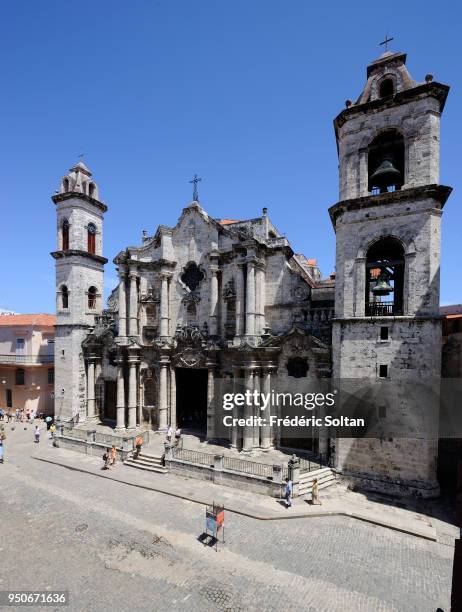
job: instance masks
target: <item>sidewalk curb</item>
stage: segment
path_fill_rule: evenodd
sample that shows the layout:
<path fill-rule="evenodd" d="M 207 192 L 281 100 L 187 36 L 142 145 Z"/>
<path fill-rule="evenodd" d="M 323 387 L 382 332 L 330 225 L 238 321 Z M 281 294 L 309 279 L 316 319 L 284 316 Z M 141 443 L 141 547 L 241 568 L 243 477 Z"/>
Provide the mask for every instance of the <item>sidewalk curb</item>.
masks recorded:
<path fill-rule="evenodd" d="M 285 520 L 309 518 L 315 518 L 329 516 L 344 516 L 386 528 L 430 541 L 437 542 L 436 532 L 432 535 L 383 521 L 377 520 L 357 512 L 333 510 L 317 511 L 308 514 L 304 513 L 292 513 L 286 516 L 260 515 L 228 507 L 225 505 L 225 509 L 229 512 L 262 521 L 267 520 Z M 59 466 L 74 471 L 86 474 L 111 480 L 126 485 L 156 492 L 199 504 L 204 505 L 211 505 L 211 501 L 205 501 L 201 499 L 165 490 L 157 487 L 139 484 L 117 478 L 104 474 L 99 474 L 89 470 L 65 464 L 58 461 L 31 455 L 32 459 Z"/>

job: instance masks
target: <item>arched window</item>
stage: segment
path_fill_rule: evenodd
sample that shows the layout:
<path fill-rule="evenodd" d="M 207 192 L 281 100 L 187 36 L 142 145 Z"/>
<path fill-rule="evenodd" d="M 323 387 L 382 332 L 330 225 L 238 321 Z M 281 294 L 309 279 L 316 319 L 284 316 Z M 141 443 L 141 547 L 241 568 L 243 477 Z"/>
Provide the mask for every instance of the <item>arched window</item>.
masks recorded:
<path fill-rule="evenodd" d="M 90 182 L 89 185 L 89 195 L 90 197 L 94 197 L 95 191 L 95 184 L 92 182 Z"/>
<path fill-rule="evenodd" d="M 68 289 L 66 285 L 61 286 L 61 307 L 66 310 L 69 306 L 69 293 Z"/>
<path fill-rule="evenodd" d="M 395 130 L 387 130 L 375 138 L 369 146 L 368 151 L 368 190 L 373 194 L 390 192 L 400 189 L 404 183 L 405 172 L 404 163 L 404 140 L 401 134 Z"/>
<path fill-rule="evenodd" d="M 62 224 L 61 232 L 62 234 L 62 250 L 68 250 L 69 248 L 69 222 L 65 219 Z"/>
<path fill-rule="evenodd" d="M 394 86 L 393 79 L 389 78 L 385 78 L 381 81 L 379 89 L 379 97 L 382 98 L 390 96 L 394 94 Z"/>
<path fill-rule="evenodd" d="M 69 180 L 68 178 L 64 178 L 63 181 L 63 190 L 64 192 L 68 192 L 69 190 Z"/>
<path fill-rule="evenodd" d="M 88 308 L 91 309 L 95 309 L 96 307 L 97 291 L 96 287 L 92 286 L 88 289 Z"/>
<path fill-rule="evenodd" d="M 368 250 L 366 260 L 366 280 L 365 295 L 366 305 L 365 312 L 366 316 L 391 316 L 403 314 L 404 257 L 404 250 L 402 244 L 394 237 L 385 237 L 374 243 Z"/>
<path fill-rule="evenodd" d="M 95 254 L 96 250 L 96 227 L 93 223 L 89 223 L 87 227 L 87 249 L 89 253 L 94 254 Z"/>

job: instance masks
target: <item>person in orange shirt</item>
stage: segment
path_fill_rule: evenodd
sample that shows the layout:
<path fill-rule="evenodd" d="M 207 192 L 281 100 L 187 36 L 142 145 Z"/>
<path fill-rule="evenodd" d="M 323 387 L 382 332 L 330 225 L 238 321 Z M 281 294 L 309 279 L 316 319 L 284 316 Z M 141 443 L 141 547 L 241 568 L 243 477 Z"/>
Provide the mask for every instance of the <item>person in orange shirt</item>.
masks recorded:
<path fill-rule="evenodd" d="M 136 459 L 140 455 L 143 443 L 143 440 L 141 435 L 137 435 L 137 436 L 135 439 L 135 447 L 134 458 Z"/>
<path fill-rule="evenodd" d="M 117 450 L 115 446 L 113 445 L 110 452 L 111 464 L 111 465 L 115 467 L 116 463 L 117 455 Z"/>

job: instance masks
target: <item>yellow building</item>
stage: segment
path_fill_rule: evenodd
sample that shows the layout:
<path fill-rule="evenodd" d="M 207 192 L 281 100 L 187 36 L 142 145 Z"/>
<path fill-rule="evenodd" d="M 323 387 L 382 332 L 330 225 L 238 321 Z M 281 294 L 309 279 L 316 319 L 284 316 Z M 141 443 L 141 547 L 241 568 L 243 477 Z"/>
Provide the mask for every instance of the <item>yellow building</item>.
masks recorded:
<path fill-rule="evenodd" d="M 18 315 L 4 315 L 0 317 L 0 408 L 22 408 L 52 415 L 54 402 L 54 336 L 55 316 L 47 314 L 22 314 Z"/>

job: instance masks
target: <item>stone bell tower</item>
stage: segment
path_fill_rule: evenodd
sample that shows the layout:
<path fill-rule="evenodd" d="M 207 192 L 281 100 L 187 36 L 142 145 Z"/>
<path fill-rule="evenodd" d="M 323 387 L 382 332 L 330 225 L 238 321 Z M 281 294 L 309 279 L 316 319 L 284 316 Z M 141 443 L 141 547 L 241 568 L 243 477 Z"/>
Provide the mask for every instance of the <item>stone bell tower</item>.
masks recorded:
<path fill-rule="evenodd" d="M 386 52 L 367 67 L 367 82 L 356 103 L 349 101 L 334 122 L 339 158 L 340 201 L 328 210 L 336 233 L 336 275 L 335 320 L 333 324 L 333 361 L 336 384 L 348 391 L 343 397 L 355 398 L 369 399 L 370 437 L 360 439 L 340 437 L 335 442 L 336 464 L 346 478 L 363 487 L 402 494 L 413 493 L 428 497 L 439 494 L 436 480 L 438 400 L 440 378 L 441 334 L 439 311 L 440 228 L 442 209 L 452 189 L 439 184 L 440 120 L 449 88 L 427 75 L 424 82 L 414 82 L 406 68 L 406 54 Z"/>
<path fill-rule="evenodd" d="M 57 250 L 51 253 L 56 262 L 56 324 L 55 347 L 55 416 L 63 422 L 82 421 L 94 414 L 87 414 L 89 404 L 91 413 L 94 406 L 94 397 L 87 396 L 87 387 L 94 389 L 95 363 L 85 364 L 82 351 L 82 343 L 94 323 L 95 315 L 101 314 L 103 307 L 103 288 L 104 265 L 108 260 L 102 256 L 103 216 L 108 207 L 99 199 L 98 187 L 92 178 L 92 174 L 81 160 L 62 178 L 59 191 L 51 198 L 56 205 L 57 223 Z M 87 385 L 87 377 L 93 379 L 93 385 Z"/>

